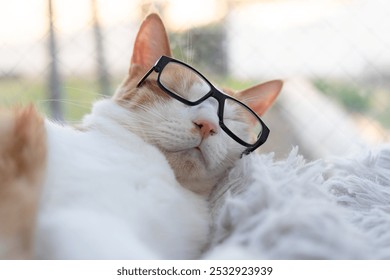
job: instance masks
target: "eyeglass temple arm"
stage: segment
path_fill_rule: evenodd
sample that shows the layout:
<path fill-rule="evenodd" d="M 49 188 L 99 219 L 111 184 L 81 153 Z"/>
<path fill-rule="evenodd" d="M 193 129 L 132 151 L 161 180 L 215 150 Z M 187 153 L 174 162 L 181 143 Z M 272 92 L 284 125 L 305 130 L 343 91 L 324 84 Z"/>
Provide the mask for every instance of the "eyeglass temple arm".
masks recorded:
<path fill-rule="evenodd" d="M 149 70 L 142 78 L 138 83 L 136 87 L 138 87 L 136 88 L 140 87 L 143 83 L 153 71 L 157 71 L 158 72 L 156 69 L 156 66 L 153 66 L 153 67 L 149 69 Z"/>

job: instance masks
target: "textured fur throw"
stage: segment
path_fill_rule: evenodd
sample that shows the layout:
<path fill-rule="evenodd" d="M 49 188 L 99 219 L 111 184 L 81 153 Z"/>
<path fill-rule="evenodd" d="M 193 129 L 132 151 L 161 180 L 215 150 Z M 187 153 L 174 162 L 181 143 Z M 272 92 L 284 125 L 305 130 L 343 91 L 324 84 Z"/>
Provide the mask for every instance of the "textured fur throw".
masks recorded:
<path fill-rule="evenodd" d="M 298 154 L 298 149 L 293 149 L 287 159 L 282 161 L 275 161 L 272 154 L 248 156 L 239 161 L 211 198 L 213 213 L 213 228 L 210 246 L 204 257 L 209 258 L 280 259 L 390 259 L 390 147 L 386 146 L 349 159 L 335 158 L 306 163 L 303 157 Z"/>

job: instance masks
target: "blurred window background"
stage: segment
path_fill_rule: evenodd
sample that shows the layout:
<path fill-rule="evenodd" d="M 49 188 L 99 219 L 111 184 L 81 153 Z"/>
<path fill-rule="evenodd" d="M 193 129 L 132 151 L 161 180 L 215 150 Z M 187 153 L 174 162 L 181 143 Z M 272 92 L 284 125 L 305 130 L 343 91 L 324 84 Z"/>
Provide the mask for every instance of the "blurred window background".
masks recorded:
<path fill-rule="evenodd" d="M 390 115 L 390 1 L 386 0 L 159 0 L 152 1 L 128 0 L 0 0 L 0 106 L 34 103 L 51 118 L 71 123 L 77 122 L 89 111 L 94 100 L 110 96 L 127 73 L 135 36 L 141 21 L 151 8 L 158 10 L 166 24 L 175 57 L 191 64 L 222 88 L 227 87 L 239 90 L 270 79 L 284 79 L 285 86 L 275 105 L 263 118 L 271 130 L 270 139 L 260 150 L 268 152 L 273 151 L 277 157 L 285 157 L 293 146 L 299 146 L 300 152 L 310 159 L 333 155 L 345 155 L 366 147 L 389 141 Z"/>

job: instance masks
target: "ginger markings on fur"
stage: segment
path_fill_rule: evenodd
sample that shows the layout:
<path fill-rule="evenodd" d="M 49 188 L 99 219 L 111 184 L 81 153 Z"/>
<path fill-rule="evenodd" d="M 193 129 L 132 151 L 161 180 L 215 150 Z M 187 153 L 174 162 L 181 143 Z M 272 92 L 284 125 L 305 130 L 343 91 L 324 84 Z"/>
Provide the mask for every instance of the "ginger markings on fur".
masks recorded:
<path fill-rule="evenodd" d="M 12 110 L 0 110 L 0 259 L 27 259 L 32 257 L 33 235 L 40 192 L 41 182 L 45 167 L 46 159 L 46 136 L 44 122 L 32 105 L 25 108 L 19 108 Z"/>

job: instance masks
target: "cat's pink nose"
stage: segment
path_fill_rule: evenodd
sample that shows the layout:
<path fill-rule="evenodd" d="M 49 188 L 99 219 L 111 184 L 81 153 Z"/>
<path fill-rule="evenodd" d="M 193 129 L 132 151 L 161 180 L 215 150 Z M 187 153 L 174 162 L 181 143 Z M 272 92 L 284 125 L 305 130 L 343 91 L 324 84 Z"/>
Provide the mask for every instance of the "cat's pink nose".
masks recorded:
<path fill-rule="evenodd" d="M 214 135 L 217 131 L 217 126 L 211 122 L 206 120 L 201 119 L 199 120 L 194 121 L 195 126 L 200 130 L 200 135 L 201 133 L 202 138 L 206 138 L 210 135 Z"/>

